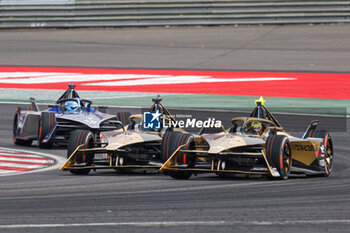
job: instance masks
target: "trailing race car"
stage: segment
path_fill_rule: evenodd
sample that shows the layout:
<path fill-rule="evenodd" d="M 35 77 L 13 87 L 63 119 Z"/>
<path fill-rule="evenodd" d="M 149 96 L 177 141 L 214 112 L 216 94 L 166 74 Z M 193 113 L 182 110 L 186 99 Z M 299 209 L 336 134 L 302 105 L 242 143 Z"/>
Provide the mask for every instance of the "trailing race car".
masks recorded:
<path fill-rule="evenodd" d="M 176 128 L 172 129 L 163 127 L 162 123 L 162 119 L 169 121 L 176 121 L 161 102 L 159 94 L 153 101 L 154 103 L 148 113 L 152 114 L 151 118 L 160 117 L 160 127 L 156 128 L 147 128 L 142 120 L 146 113 L 129 116 L 129 113 L 119 113 L 120 120 L 125 120 L 128 115 L 130 124 L 129 124 L 118 130 L 106 131 L 100 133 L 101 142 L 96 141 L 91 131 L 86 129 L 78 130 L 74 131 L 69 141 L 67 152 L 67 160 L 60 170 L 68 170 L 74 174 L 88 174 L 91 169 L 114 169 L 120 172 L 126 169 L 132 169 L 136 168 L 147 169 L 156 169 L 157 172 L 165 161 L 164 153 L 169 143 L 169 138 L 162 136 L 168 131 L 175 131 L 184 132 L 181 128 Z"/>
<path fill-rule="evenodd" d="M 106 110 L 104 107 L 100 108 L 91 106 L 92 102 L 89 100 L 81 99 L 78 94 L 74 89 L 75 85 L 71 83 L 68 88 L 56 102 L 56 103 L 45 110 L 41 111 L 33 98 L 31 98 L 32 108 L 24 108 L 18 107 L 15 112 L 13 124 L 13 142 L 17 145 L 31 145 L 33 140 L 38 140 L 38 146 L 42 148 L 50 148 L 54 143 L 59 144 L 67 144 L 72 132 L 76 129 L 89 129 L 98 141 L 99 132 L 119 128 L 121 124 L 115 116 L 104 113 L 102 111 Z"/>
<path fill-rule="evenodd" d="M 233 127 L 218 133 L 213 134 L 193 135 L 185 133 L 174 133 L 170 132 L 164 136 L 169 138 L 170 145 L 164 155 L 167 160 L 160 170 L 174 178 L 179 179 L 188 179 L 193 174 L 208 172 L 212 172 L 222 176 L 229 174 L 256 174 L 265 175 L 272 178 L 287 179 L 290 173 L 313 175 L 329 176 L 332 170 L 334 156 L 333 145 L 333 140 L 331 134 L 324 130 L 315 130 L 319 121 L 312 121 L 302 138 L 297 138 L 285 132 L 280 124 L 264 105 L 264 101 L 261 97 L 256 103 L 256 107 L 249 117 L 238 117 L 231 120 Z"/>

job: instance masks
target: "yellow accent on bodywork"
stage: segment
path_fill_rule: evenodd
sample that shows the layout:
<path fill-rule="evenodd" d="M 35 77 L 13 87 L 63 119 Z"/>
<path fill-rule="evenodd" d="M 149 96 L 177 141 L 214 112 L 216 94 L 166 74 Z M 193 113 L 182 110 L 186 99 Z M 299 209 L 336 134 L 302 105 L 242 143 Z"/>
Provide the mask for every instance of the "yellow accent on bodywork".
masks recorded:
<path fill-rule="evenodd" d="M 129 117 L 129 121 L 133 123 L 131 124 L 136 124 L 135 118 L 137 120 L 142 120 L 143 117 L 142 114 L 135 114 L 130 116 Z"/>
<path fill-rule="evenodd" d="M 174 152 L 163 165 L 159 170 L 159 171 L 163 171 L 163 170 L 171 168 L 171 164 L 174 164 L 177 156 L 177 154 L 179 151 L 181 149 L 187 145 L 184 144 L 177 148 L 178 149 L 174 151 Z"/>
<path fill-rule="evenodd" d="M 136 119 L 142 119 L 142 114 L 136 114 L 129 116 L 129 120 Z"/>
<path fill-rule="evenodd" d="M 79 149 L 83 146 L 85 145 L 83 144 L 82 144 L 78 146 L 75 150 L 69 157 L 65 163 L 65 164 L 59 169 L 63 171 L 64 170 L 68 170 L 70 167 L 70 165 L 73 161 L 75 157 L 75 155 Z"/>
<path fill-rule="evenodd" d="M 272 175 L 273 177 L 273 174 L 271 166 L 268 161 L 266 157 L 266 152 L 265 148 L 262 152 L 262 154 L 268 169 L 271 176 Z"/>
<path fill-rule="evenodd" d="M 246 121 L 245 120 L 248 118 L 244 117 L 236 117 L 231 119 L 231 123 L 233 123 L 235 121 L 241 121 L 242 123 Z"/>
<path fill-rule="evenodd" d="M 261 95 L 260 97 L 257 101 L 256 99 L 255 102 L 256 106 L 260 101 L 261 105 L 264 105 L 265 101 L 266 102 Z"/>

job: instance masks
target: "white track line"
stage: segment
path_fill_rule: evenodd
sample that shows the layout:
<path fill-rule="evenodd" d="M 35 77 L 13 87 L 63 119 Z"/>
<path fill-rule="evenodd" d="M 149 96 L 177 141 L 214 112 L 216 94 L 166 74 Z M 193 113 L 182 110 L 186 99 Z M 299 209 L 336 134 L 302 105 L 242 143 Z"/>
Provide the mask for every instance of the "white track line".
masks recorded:
<path fill-rule="evenodd" d="M 13 175 L 12 173 L 18 173 L 18 171 L 12 170 L 13 171 L 7 170 L 0 170 L 0 176 Z"/>
<path fill-rule="evenodd" d="M 6 151 L 0 151 L 0 155 L 7 156 L 20 157 L 24 157 L 22 158 L 27 157 L 31 158 L 46 159 L 41 156 L 42 155 L 32 154 L 28 153 L 28 151 L 24 153 L 25 152 L 21 153 L 17 152 L 13 153 L 12 151 L 12 153 L 8 151 L 4 152 Z"/>
<path fill-rule="evenodd" d="M 0 152 L 0 159 L 3 160 L 15 159 L 28 160 L 39 162 L 43 162 L 52 160 L 51 158 L 35 155 L 29 156 L 31 155 L 24 155 L 26 156 L 19 154 L 12 154 L 10 155 Z"/>
<path fill-rule="evenodd" d="M 24 164 L 16 163 L 2 162 L 0 159 L 0 167 L 7 167 L 18 168 L 35 169 L 42 167 L 43 165 L 46 166 L 51 164 L 44 165 L 46 164 L 35 165 L 37 164 Z"/>
<path fill-rule="evenodd" d="M 313 225 L 336 224 L 350 224 L 350 219 L 336 220 L 338 219 L 328 219 L 324 220 L 306 220 L 268 221 L 175 221 L 153 222 L 121 222 L 81 223 L 73 223 L 51 224 L 20 224 L 0 225 L 0 229 L 6 229 L 29 228 L 47 228 L 70 227 L 88 227 L 99 226 L 97 227 L 106 226 L 117 226 L 121 227 L 125 226 L 146 227 L 152 227 L 179 226 L 213 226 L 236 225 L 254 225 L 259 226 L 264 225 L 264 226 L 287 225 L 293 225 L 297 224 L 308 225 Z"/>
<path fill-rule="evenodd" d="M 7 163 L 18 162 L 24 162 L 22 163 L 28 162 L 34 164 L 32 165 L 39 164 L 37 165 L 42 165 L 49 164 L 47 165 L 54 163 L 54 160 L 50 159 L 45 159 L 44 157 L 41 161 L 41 159 L 27 159 L 22 157 L 12 158 L 5 157 L 1 156 L 1 152 L 0 155 L 0 162 L 4 163 L 9 162 Z"/>
<path fill-rule="evenodd" d="M 8 148 L 0 147 L 0 154 L 2 150 L 9 154 L 9 156 L 28 157 L 36 157 L 40 158 L 40 156 L 46 157 L 55 161 L 55 164 L 51 166 L 46 166 L 51 164 L 49 162 L 45 165 L 34 170 L 26 171 L 7 171 L 6 173 L 2 171 L 0 172 L 0 176 L 18 175 L 23 174 L 46 171 L 51 170 L 57 170 L 62 166 L 66 159 L 62 157 L 50 154 L 38 152 L 34 152 L 27 150 L 23 150 Z M 42 159 L 44 160 L 34 160 L 37 162 L 42 162 L 42 163 L 50 161 L 44 158 Z M 33 153 L 33 155 L 23 155 L 18 153 Z M 17 165 L 14 163 L 9 163 L 9 165 L 13 167 Z M 24 165 L 26 166 L 31 167 L 31 165 Z M 0 158 L 0 159 L 4 159 L 5 158 Z M 6 160 L 8 160 L 7 157 Z M 38 167 L 38 165 L 35 166 Z"/>

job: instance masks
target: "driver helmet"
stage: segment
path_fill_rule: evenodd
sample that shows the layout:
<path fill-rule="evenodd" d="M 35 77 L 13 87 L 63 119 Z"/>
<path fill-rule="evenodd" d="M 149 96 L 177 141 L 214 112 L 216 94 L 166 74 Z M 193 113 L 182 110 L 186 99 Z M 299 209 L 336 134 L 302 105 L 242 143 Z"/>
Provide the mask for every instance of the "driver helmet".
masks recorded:
<path fill-rule="evenodd" d="M 260 135 L 261 135 L 263 130 L 263 126 L 261 122 L 257 121 L 253 121 L 255 122 L 252 122 L 251 128 L 252 126 L 256 132 Z"/>
<path fill-rule="evenodd" d="M 69 113 L 73 113 L 78 110 L 78 103 L 75 101 L 66 101 L 64 107 L 65 111 Z"/>

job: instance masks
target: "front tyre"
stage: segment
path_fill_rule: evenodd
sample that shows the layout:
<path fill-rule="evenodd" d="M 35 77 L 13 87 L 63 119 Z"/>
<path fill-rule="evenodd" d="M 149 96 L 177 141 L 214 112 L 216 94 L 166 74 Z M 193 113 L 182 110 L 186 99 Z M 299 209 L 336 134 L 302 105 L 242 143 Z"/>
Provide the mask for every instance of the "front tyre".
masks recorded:
<path fill-rule="evenodd" d="M 94 145 L 94 136 L 92 132 L 88 130 L 74 130 L 72 133 L 68 143 L 67 152 L 67 158 L 69 158 L 74 151 L 81 145 L 83 145 L 80 149 L 92 148 Z M 75 155 L 75 159 L 73 162 L 76 164 L 83 164 L 86 166 L 91 166 L 92 163 L 94 158 L 94 154 L 90 152 L 77 152 Z M 83 175 L 87 175 L 90 172 L 91 168 L 86 168 L 84 169 L 74 169 L 69 171 L 73 174 Z"/>
<path fill-rule="evenodd" d="M 190 150 L 195 148 L 195 144 L 193 136 L 190 134 L 178 132 L 167 131 L 164 135 L 161 146 L 161 159 L 164 164 L 171 156 L 181 145 L 186 145 L 181 149 Z M 193 173 L 186 171 L 180 171 L 170 170 L 163 173 L 170 176 L 175 179 L 189 179 Z M 189 153 L 180 152 L 177 156 L 176 163 L 180 165 L 185 165 L 190 166 L 191 162 L 191 157 Z"/>
<path fill-rule="evenodd" d="M 279 178 L 284 180 L 288 179 L 292 162 L 292 158 L 291 147 L 290 143 L 287 137 L 283 135 L 272 135 L 267 138 L 265 146 L 266 154 L 266 156 L 268 161 L 271 166 L 276 168 L 280 176 Z"/>
<path fill-rule="evenodd" d="M 47 148 L 47 149 L 52 147 L 52 140 L 48 140 L 47 142 L 44 142 L 45 137 L 49 135 L 49 133 L 53 134 L 52 130 L 55 126 L 56 122 L 56 118 L 55 113 L 49 112 L 42 112 L 41 115 L 40 122 L 39 120 L 38 139 L 38 146 L 41 148 Z"/>

